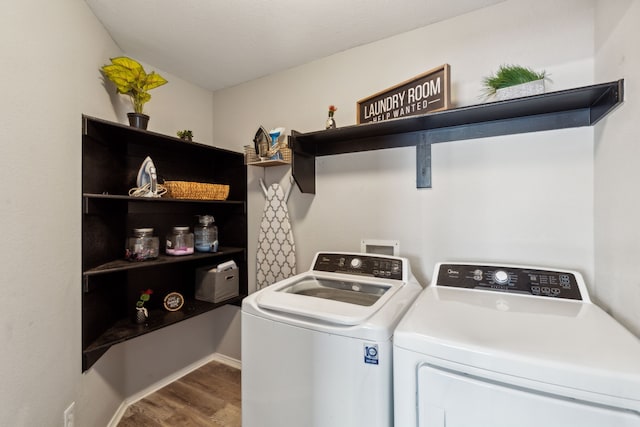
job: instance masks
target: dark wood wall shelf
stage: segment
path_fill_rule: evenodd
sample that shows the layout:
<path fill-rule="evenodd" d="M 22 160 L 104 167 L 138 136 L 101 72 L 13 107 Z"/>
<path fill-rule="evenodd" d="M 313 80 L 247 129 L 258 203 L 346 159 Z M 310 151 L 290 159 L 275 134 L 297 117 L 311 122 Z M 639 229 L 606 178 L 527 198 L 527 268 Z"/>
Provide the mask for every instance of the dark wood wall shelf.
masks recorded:
<path fill-rule="evenodd" d="M 215 309 L 226 304 L 238 304 L 247 293 L 247 261 L 246 168 L 242 154 L 94 118 L 83 116 L 82 161 L 82 370 L 87 370 L 113 345 Z M 230 184 L 229 198 L 222 201 L 129 197 L 128 190 L 135 185 L 138 170 L 146 156 L 151 157 L 157 169 L 159 179 Z M 210 214 L 215 217 L 221 245 L 218 252 L 175 257 L 163 255 L 165 235 L 176 225 L 194 225 L 198 214 Z M 233 259 L 239 268 L 240 296 L 215 304 L 195 299 L 195 277 L 197 268 L 213 266 Z M 153 227 L 161 242 L 161 254 L 158 259 L 131 263 L 123 258 L 126 239 L 137 227 Z M 147 305 L 150 313 L 149 321 L 141 325 L 134 323 L 135 305 L 141 291 L 149 287 L 155 291 Z M 170 312 L 163 308 L 163 297 L 171 291 L 180 292 L 186 300 L 180 311 Z"/>
<path fill-rule="evenodd" d="M 215 258 L 226 257 L 244 252 L 245 248 L 220 247 L 217 253 L 203 253 L 195 252 L 194 254 L 186 256 L 173 256 L 160 254 L 157 259 L 140 262 L 133 262 L 123 259 L 119 259 L 99 265 L 83 272 L 83 276 L 87 279 L 91 276 L 101 274 L 105 274 L 134 269 L 154 268 L 161 265 L 177 263 L 191 262 L 195 260 L 209 259 L 215 262 Z M 85 288 L 85 293 L 89 290 Z M 88 287 L 88 280 L 86 280 Z"/>
<path fill-rule="evenodd" d="M 623 102 L 624 79 L 617 81 L 520 98 L 463 107 L 422 115 L 306 133 L 293 132 L 289 138 L 289 145 L 292 150 L 292 173 L 302 193 L 315 193 L 315 157 L 399 147 L 417 146 L 417 188 L 431 188 L 431 144 L 436 143 L 566 128 L 592 126 Z"/>

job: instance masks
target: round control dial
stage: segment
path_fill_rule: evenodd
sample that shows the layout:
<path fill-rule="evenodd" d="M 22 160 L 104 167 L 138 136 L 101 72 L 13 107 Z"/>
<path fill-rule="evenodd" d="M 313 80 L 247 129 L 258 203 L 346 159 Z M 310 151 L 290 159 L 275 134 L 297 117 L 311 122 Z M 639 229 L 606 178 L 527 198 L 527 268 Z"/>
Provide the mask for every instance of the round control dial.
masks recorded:
<path fill-rule="evenodd" d="M 362 265 L 362 260 L 359 258 L 353 258 L 350 263 L 350 266 L 353 268 L 357 269 L 361 267 Z"/>
<path fill-rule="evenodd" d="M 509 277 L 507 272 L 503 270 L 498 270 L 494 272 L 493 277 L 495 283 L 502 285 L 507 284 L 509 281 Z"/>

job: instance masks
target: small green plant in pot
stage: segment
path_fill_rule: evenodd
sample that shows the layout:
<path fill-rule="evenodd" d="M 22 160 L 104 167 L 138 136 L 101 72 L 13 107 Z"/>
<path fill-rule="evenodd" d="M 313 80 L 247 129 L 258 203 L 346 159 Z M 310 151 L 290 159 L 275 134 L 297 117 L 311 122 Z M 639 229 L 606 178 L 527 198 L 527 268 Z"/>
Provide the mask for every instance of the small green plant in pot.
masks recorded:
<path fill-rule="evenodd" d="M 129 95 L 133 104 L 134 112 L 128 114 L 131 125 L 145 129 L 148 121 L 149 117 L 143 113 L 144 104 L 151 99 L 150 90 L 166 84 L 167 80 L 153 71 L 149 73 L 146 72 L 141 64 L 129 57 L 121 57 L 111 58 L 111 64 L 105 65 L 101 68 L 105 76 L 116 85 L 118 93 Z"/>
<path fill-rule="evenodd" d="M 182 139 L 189 141 L 192 141 L 193 136 L 193 132 L 190 130 L 188 130 L 184 129 L 186 130 L 181 130 L 177 132 L 177 136 Z"/>
<path fill-rule="evenodd" d="M 509 98 L 536 94 L 544 92 L 544 81 L 547 77 L 546 71 L 537 72 L 529 68 L 516 65 L 502 65 L 495 74 L 483 79 L 484 93 L 487 98 L 495 96 L 498 99 L 505 99 Z M 502 94 L 506 91 L 500 91 L 506 88 L 510 88 L 530 82 L 540 82 L 537 84 L 533 84 L 526 86 L 519 86 L 520 90 L 511 90 L 511 94 Z"/>

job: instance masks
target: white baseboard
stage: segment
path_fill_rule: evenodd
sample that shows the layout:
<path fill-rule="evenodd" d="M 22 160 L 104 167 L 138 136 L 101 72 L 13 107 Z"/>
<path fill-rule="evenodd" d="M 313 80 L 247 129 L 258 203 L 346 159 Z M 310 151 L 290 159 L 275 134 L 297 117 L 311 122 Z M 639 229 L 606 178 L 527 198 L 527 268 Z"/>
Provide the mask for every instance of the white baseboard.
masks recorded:
<path fill-rule="evenodd" d="M 116 427 L 124 414 L 128 406 L 159 390 L 169 384 L 212 361 L 216 361 L 228 365 L 237 369 L 241 369 L 241 361 L 219 353 L 213 353 L 181 369 L 133 395 L 127 398 L 123 401 L 107 426 L 108 427 Z"/>

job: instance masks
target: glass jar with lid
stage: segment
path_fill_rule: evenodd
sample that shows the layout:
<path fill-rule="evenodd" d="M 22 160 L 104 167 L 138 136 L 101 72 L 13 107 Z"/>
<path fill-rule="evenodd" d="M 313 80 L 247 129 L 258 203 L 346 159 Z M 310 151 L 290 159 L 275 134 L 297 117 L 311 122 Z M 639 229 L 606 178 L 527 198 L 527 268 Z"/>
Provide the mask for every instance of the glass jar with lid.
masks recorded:
<path fill-rule="evenodd" d="M 133 236 L 128 237 L 125 252 L 126 259 L 133 261 L 143 261 L 157 258 L 159 254 L 159 238 L 154 236 L 153 235 L 154 228 L 135 228 L 133 231 Z"/>
<path fill-rule="evenodd" d="M 213 216 L 209 215 L 199 215 L 199 224 L 194 227 L 195 241 L 195 250 L 201 252 L 218 252 L 218 230 Z"/>
<path fill-rule="evenodd" d="M 194 253 L 194 235 L 190 231 L 189 226 L 177 226 L 172 228 L 172 232 L 167 236 L 166 243 L 166 253 L 169 255 L 179 256 L 184 255 L 189 255 Z"/>

